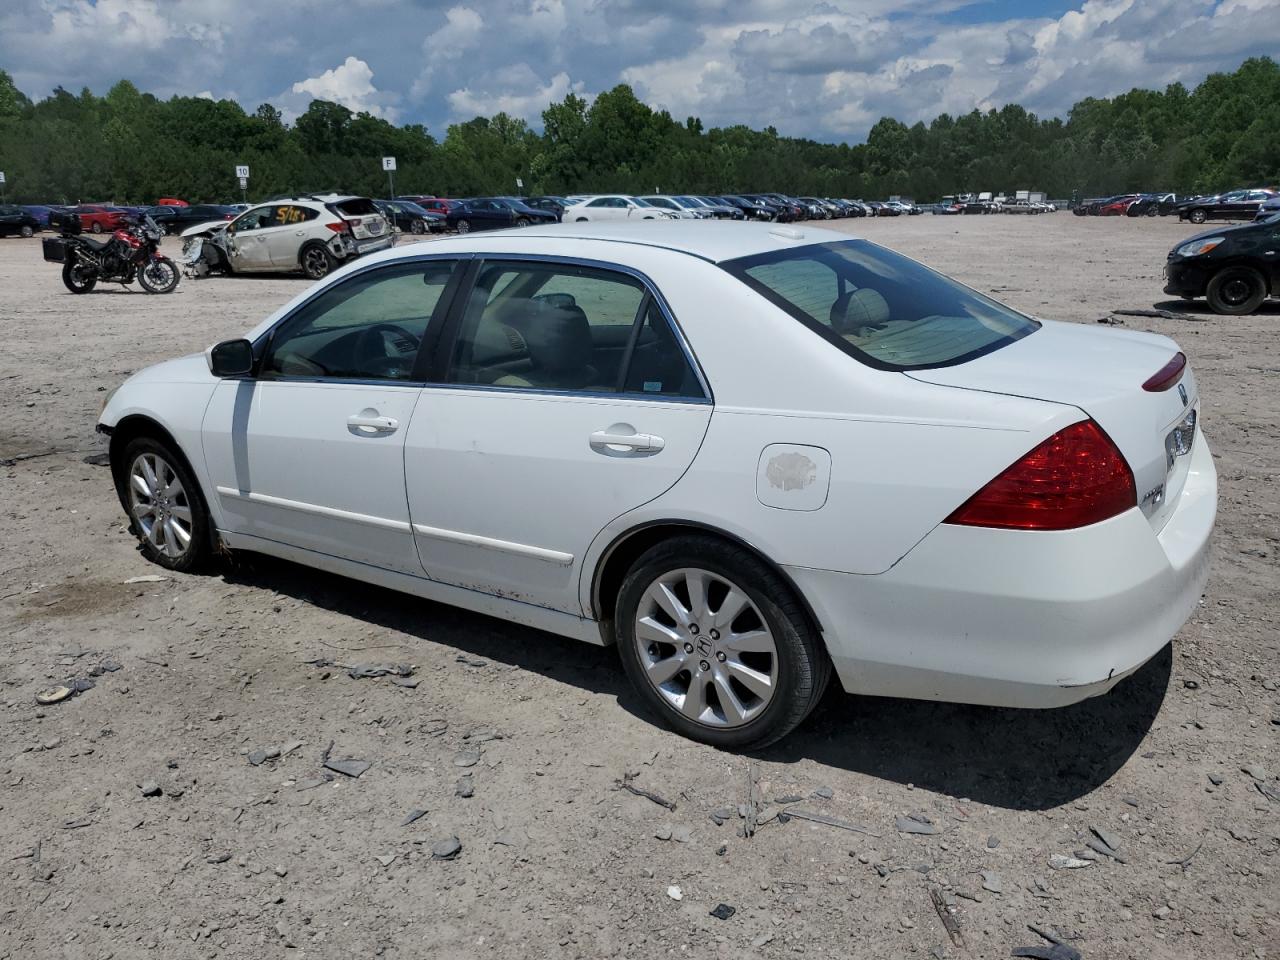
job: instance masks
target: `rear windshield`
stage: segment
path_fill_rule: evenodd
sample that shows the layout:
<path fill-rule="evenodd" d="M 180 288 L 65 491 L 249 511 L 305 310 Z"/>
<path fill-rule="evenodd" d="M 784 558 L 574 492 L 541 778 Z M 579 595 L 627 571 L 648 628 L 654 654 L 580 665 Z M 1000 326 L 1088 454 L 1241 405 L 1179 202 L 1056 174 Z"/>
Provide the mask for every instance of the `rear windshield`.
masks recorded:
<path fill-rule="evenodd" d="M 347 216 L 363 216 L 373 214 L 378 214 L 378 210 L 371 199 L 360 197 L 356 197 L 328 205 L 333 209 Z"/>
<path fill-rule="evenodd" d="M 720 266 L 837 347 L 874 368 L 904 370 L 954 365 L 993 351 L 1036 331 L 1039 323 L 905 257 L 867 241 L 855 240 L 805 246 L 723 262 Z"/>

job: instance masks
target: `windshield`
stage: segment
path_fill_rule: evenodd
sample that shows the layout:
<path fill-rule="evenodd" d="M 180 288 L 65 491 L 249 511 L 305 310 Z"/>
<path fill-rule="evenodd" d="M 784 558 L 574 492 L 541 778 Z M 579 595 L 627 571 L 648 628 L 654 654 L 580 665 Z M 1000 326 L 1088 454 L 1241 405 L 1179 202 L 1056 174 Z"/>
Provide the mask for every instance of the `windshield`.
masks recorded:
<path fill-rule="evenodd" d="M 863 362 L 880 369 L 903 370 L 953 365 L 996 350 L 1039 329 L 1039 323 L 899 254 L 861 239 L 806 246 L 727 261 L 720 266 L 828 341 Z"/>
<path fill-rule="evenodd" d="M 635 197 L 636 198 L 631 198 L 638 206 L 643 207 L 652 207 L 656 205 L 648 202 L 641 198 Z"/>

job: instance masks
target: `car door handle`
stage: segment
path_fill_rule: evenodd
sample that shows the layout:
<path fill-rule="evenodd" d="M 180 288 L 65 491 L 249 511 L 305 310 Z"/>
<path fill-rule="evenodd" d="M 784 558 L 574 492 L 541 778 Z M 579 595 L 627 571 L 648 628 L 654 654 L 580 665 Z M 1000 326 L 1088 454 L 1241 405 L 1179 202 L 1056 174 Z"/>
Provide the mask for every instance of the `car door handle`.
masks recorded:
<path fill-rule="evenodd" d="M 628 433 L 614 427 L 607 430 L 594 431 L 589 438 L 591 447 L 598 452 L 607 453 L 616 453 L 623 449 L 639 453 L 655 453 L 662 450 L 666 444 L 662 437 L 632 432 Z"/>
<path fill-rule="evenodd" d="M 395 432 L 399 425 L 398 420 L 388 417 L 361 413 L 347 417 L 347 424 L 353 434 L 370 436 L 390 434 Z"/>

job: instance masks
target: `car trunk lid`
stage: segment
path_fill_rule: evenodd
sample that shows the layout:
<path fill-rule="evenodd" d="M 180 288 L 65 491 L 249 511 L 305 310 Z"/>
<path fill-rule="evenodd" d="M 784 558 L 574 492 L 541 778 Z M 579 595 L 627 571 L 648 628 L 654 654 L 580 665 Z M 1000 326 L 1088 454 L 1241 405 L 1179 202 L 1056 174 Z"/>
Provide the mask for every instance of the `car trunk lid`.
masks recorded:
<path fill-rule="evenodd" d="M 1077 324 L 1042 321 L 1042 329 L 1001 349 L 964 363 L 941 368 L 912 370 L 909 377 L 939 385 L 1050 401 L 1075 406 L 1098 423 L 1116 444 L 1133 470 L 1139 506 L 1157 531 L 1170 515 L 1188 475 L 1190 445 L 1196 428 L 1193 417 L 1198 416 L 1198 391 L 1189 366 L 1160 390 L 1143 386 L 1179 353 L 1177 345 L 1168 338 L 1138 332 L 1099 330 Z"/>

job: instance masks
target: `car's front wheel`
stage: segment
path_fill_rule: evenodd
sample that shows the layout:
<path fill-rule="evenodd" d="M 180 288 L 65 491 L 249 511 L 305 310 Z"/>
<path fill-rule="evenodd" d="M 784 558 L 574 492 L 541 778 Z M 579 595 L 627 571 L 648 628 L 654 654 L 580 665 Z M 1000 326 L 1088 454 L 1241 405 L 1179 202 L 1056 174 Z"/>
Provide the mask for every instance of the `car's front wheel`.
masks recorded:
<path fill-rule="evenodd" d="M 468 220 L 464 219 L 457 220 L 457 229 L 458 233 L 466 233 L 470 232 L 471 226 Z"/>
<path fill-rule="evenodd" d="M 411 232 L 416 235 L 420 235 L 425 234 L 427 230 L 427 226 L 425 222 L 421 220 L 413 220 L 411 224 Z"/>
<path fill-rule="evenodd" d="M 23 224 L 20 229 L 20 236 L 24 238 L 31 238 L 34 234 L 33 228 L 29 225 Z"/>
<path fill-rule="evenodd" d="M 689 738 L 725 749 L 761 748 L 786 736 L 805 719 L 822 695 L 830 675 L 830 662 L 820 638 L 792 590 L 768 565 L 742 548 L 706 536 L 681 536 L 655 546 L 637 560 L 621 586 L 615 612 L 616 637 L 624 669 L 641 696 L 666 723 Z"/>
<path fill-rule="evenodd" d="M 1228 315 L 1242 315 L 1254 313 L 1267 297 L 1267 282 L 1260 272 L 1248 267 L 1227 267 L 1213 276 L 1206 287 L 1206 297 L 1209 305 L 1216 313 Z"/>
<path fill-rule="evenodd" d="M 1190 211 L 1188 217 L 1191 222 L 1197 224 L 1203 224 L 1207 219 L 1207 211 L 1201 208 L 1197 208 Z"/>
<path fill-rule="evenodd" d="M 129 442 L 117 464 L 116 481 L 121 500 L 129 514 L 131 529 L 138 538 L 144 555 L 153 562 L 170 570 L 188 571 L 207 559 L 211 551 L 208 513 L 196 482 L 182 458 L 166 444 L 152 437 L 142 436 Z"/>

